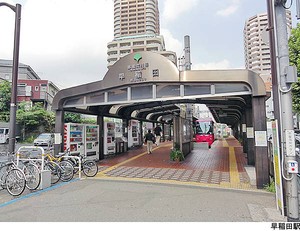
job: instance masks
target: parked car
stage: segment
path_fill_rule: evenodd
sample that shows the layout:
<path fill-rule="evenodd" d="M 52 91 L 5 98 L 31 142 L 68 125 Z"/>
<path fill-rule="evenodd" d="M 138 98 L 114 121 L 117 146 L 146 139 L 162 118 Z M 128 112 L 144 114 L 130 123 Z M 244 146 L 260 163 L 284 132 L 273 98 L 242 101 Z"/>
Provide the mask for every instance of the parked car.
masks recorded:
<path fill-rule="evenodd" d="M 9 143 L 9 128 L 7 127 L 0 127 L 0 144 L 5 144 Z M 17 142 L 20 138 L 20 131 L 19 126 L 16 126 L 16 135 L 15 137 Z"/>
<path fill-rule="evenodd" d="M 39 135 L 34 141 L 34 146 L 46 146 L 51 147 L 53 145 L 54 141 L 54 134 L 52 133 L 43 133 Z"/>

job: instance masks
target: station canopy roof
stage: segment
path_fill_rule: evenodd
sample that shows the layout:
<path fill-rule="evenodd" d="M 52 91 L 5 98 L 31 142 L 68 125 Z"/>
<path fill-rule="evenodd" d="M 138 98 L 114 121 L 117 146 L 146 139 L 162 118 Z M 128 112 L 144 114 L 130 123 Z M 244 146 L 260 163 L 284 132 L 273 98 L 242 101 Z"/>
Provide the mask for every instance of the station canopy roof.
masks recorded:
<path fill-rule="evenodd" d="M 183 109 L 185 104 L 205 104 L 209 109 L 217 122 L 224 123 L 232 126 L 242 119 L 241 117 L 246 107 L 252 107 L 252 97 L 263 96 L 267 96 L 263 80 L 255 73 L 251 71 L 242 69 L 222 70 L 201 70 L 179 71 L 175 64 L 162 55 L 152 52 L 144 52 L 133 53 L 126 56 L 117 61 L 108 71 L 102 80 L 82 85 L 61 90 L 54 97 L 52 109 L 55 111 L 65 111 L 110 117 L 129 119 L 134 119 L 152 122 L 168 122 L 175 115 L 180 114 L 180 109 Z"/>

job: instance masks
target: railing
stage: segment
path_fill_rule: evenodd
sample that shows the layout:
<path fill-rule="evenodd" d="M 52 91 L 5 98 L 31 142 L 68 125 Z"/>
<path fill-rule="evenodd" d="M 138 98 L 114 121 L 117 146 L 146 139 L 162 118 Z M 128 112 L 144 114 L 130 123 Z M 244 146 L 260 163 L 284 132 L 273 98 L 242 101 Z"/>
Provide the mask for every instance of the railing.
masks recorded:
<path fill-rule="evenodd" d="M 32 154 L 33 151 L 40 151 L 40 155 L 37 154 L 36 157 L 42 156 L 40 157 L 42 158 L 33 158 L 37 161 L 41 161 L 41 171 L 45 170 L 44 169 L 44 167 L 45 159 L 44 161 L 45 156 L 44 149 L 42 147 L 32 146 L 21 146 L 18 150 L 16 155 L 17 157 L 17 166 L 19 165 L 19 161 L 25 161 L 33 159 L 31 154 Z M 32 151 L 26 151 L 26 155 L 28 153 L 30 154 L 26 156 L 24 155 L 22 155 L 22 149 L 29 149 Z"/>

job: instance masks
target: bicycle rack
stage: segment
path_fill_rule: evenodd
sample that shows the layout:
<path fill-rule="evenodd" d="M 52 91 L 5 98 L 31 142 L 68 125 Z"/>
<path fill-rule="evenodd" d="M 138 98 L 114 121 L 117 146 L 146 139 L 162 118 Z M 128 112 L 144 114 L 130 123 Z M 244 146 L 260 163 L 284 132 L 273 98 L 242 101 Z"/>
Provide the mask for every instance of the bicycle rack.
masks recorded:
<path fill-rule="evenodd" d="M 45 156 L 44 149 L 42 147 L 32 146 L 21 146 L 18 150 L 16 154 L 17 158 L 17 165 L 19 165 L 19 161 L 22 160 L 20 161 L 32 160 L 31 158 L 20 158 L 21 153 L 20 155 L 22 149 L 30 149 L 34 151 L 36 150 L 40 150 L 41 154 L 41 159 L 36 158 L 33 160 L 39 161 L 41 161 L 42 165 L 41 163 L 42 168 L 41 166 L 41 171 L 45 170 L 44 169 L 44 160 Z"/>
<path fill-rule="evenodd" d="M 45 152 L 43 148 L 42 147 L 34 146 L 21 146 L 16 153 L 17 160 L 16 161 L 17 166 L 19 165 L 19 161 L 26 161 L 28 160 L 41 161 L 41 171 L 40 169 L 41 177 L 41 182 L 39 188 L 39 189 L 43 189 L 51 186 L 51 172 L 47 170 L 44 169 L 45 159 Z M 39 151 L 41 158 L 30 158 L 30 155 L 26 158 L 21 157 L 21 151 L 23 149 L 30 149 L 31 151 L 31 153 L 35 151 Z M 39 157 L 39 155 L 35 155 L 38 157 Z"/>

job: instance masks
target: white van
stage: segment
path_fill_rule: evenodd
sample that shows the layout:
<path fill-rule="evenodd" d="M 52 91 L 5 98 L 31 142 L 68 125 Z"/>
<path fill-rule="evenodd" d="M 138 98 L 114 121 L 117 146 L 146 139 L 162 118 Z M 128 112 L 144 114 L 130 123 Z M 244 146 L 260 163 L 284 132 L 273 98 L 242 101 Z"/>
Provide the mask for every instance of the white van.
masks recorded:
<path fill-rule="evenodd" d="M 0 128 L 0 144 L 8 143 L 9 141 L 9 128 Z"/>

